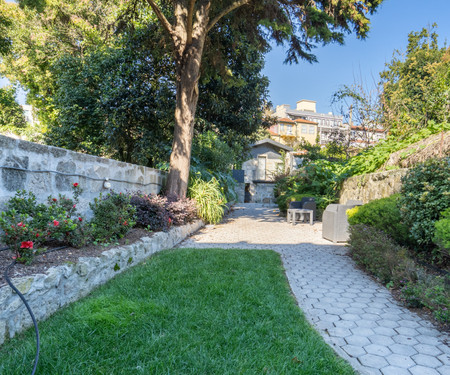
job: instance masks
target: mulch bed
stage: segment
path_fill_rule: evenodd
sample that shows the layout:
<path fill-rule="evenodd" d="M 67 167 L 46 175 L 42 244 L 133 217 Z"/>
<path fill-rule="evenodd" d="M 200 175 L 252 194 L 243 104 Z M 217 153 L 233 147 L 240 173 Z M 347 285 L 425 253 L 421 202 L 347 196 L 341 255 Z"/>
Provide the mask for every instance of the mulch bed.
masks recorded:
<path fill-rule="evenodd" d="M 8 274 L 9 278 L 17 277 L 30 276 L 38 274 L 44 274 L 49 268 L 61 265 L 77 263 L 80 257 L 100 257 L 102 252 L 118 246 L 131 244 L 139 240 L 144 237 L 152 237 L 153 233 L 143 229 L 134 228 L 123 238 L 112 244 L 107 246 L 95 245 L 92 244 L 82 248 L 74 248 L 70 247 L 63 249 L 50 252 L 36 256 L 32 264 L 28 265 L 17 263 Z M 0 287 L 6 285 L 6 281 L 4 278 L 4 273 L 6 269 L 13 261 L 14 252 L 10 250 L 0 251 Z M 0 248 L 6 247 L 0 243 Z M 48 251 L 52 249 L 49 245 Z"/>

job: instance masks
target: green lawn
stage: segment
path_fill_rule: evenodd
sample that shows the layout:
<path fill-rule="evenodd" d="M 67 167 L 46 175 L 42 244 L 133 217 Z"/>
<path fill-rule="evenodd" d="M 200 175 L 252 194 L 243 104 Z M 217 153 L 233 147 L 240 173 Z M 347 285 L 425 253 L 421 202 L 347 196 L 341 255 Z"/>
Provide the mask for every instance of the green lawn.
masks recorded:
<path fill-rule="evenodd" d="M 119 276 L 81 301 L 76 303 L 39 325 L 41 336 L 41 355 L 37 373 L 42 375 L 133 374 L 306 374 L 310 375 L 327 374 L 355 374 L 350 366 L 336 355 L 307 323 L 290 292 L 279 255 L 272 251 L 207 249 L 203 250 L 182 249 L 163 252 L 151 258 L 147 262 Z M 0 374 L 30 374 L 35 353 L 33 330 L 6 343 L 0 351 Z"/>

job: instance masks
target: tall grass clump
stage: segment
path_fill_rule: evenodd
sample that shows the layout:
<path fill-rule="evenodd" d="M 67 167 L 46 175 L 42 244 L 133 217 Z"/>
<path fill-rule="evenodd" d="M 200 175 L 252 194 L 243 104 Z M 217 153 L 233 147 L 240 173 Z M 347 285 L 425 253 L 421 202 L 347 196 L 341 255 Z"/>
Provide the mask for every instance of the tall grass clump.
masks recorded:
<path fill-rule="evenodd" d="M 221 221 L 224 214 L 224 207 L 227 201 L 218 180 L 214 178 L 208 181 L 205 181 L 199 178 L 193 177 L 188 190 L 189 197 L 197 202 L 198 216 L 207 223 L 216 224 Z"/>

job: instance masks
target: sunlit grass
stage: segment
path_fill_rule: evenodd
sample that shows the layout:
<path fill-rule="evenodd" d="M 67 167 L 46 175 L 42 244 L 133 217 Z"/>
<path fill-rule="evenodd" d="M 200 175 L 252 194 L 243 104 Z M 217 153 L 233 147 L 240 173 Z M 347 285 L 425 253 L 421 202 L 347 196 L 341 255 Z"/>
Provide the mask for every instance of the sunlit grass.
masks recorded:
<path fill-rule="evenodd" d="M 147 263 L 121 275 L 96 291 L 89 297 L 71 306 L 40 325 L 42 347 L 37 374 L 220 374 L 353 374 L 351 367 L 331 350 L 305 320 L 290 292 L 278 255 L 273 251 L 208 249 L 204 250 L 183 250 L 165 251 L 151 258 Z M 25 335 L 7 342 L 0 351 L 0 374 L 25 374 L 30 372 L 35 352 L 33 332 L 29 330 Z"/>

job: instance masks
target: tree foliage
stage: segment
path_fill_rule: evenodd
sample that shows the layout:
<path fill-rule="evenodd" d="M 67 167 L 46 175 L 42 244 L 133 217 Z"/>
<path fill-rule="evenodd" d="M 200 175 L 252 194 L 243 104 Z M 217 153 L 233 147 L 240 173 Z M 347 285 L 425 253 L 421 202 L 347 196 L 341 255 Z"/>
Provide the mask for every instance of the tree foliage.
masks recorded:
<path fill-rule="evenodd" d="M 24 112 L 22 108 L 16 100 L 16 88 L 12 86 L 8 86 L 0 89 L 0 132 L 4 132 L 8 131 L 16 134 L 21 132 L 25 129 L 27 124 L 25 119 Z"/>
<path fill-rule="evenodd" d="M 418 32 L 411 32 L 408 37 L 408 44 L 404 55 L 396 51 L 391 62 L 386 65 L 386 70 L 380 74 L 383 86 L 382 96 L 384 107 L 384 122 L 391 125 L 391 132 L 401 136 L 417 129 L 425 127 L 430 120 L 439 123 L 448 122 L 450 106 L 450 51 L 444 47 L 439 47 L 438 36 L 435 31 L 436 25 L 429 29 L 425 28 Z"/>

